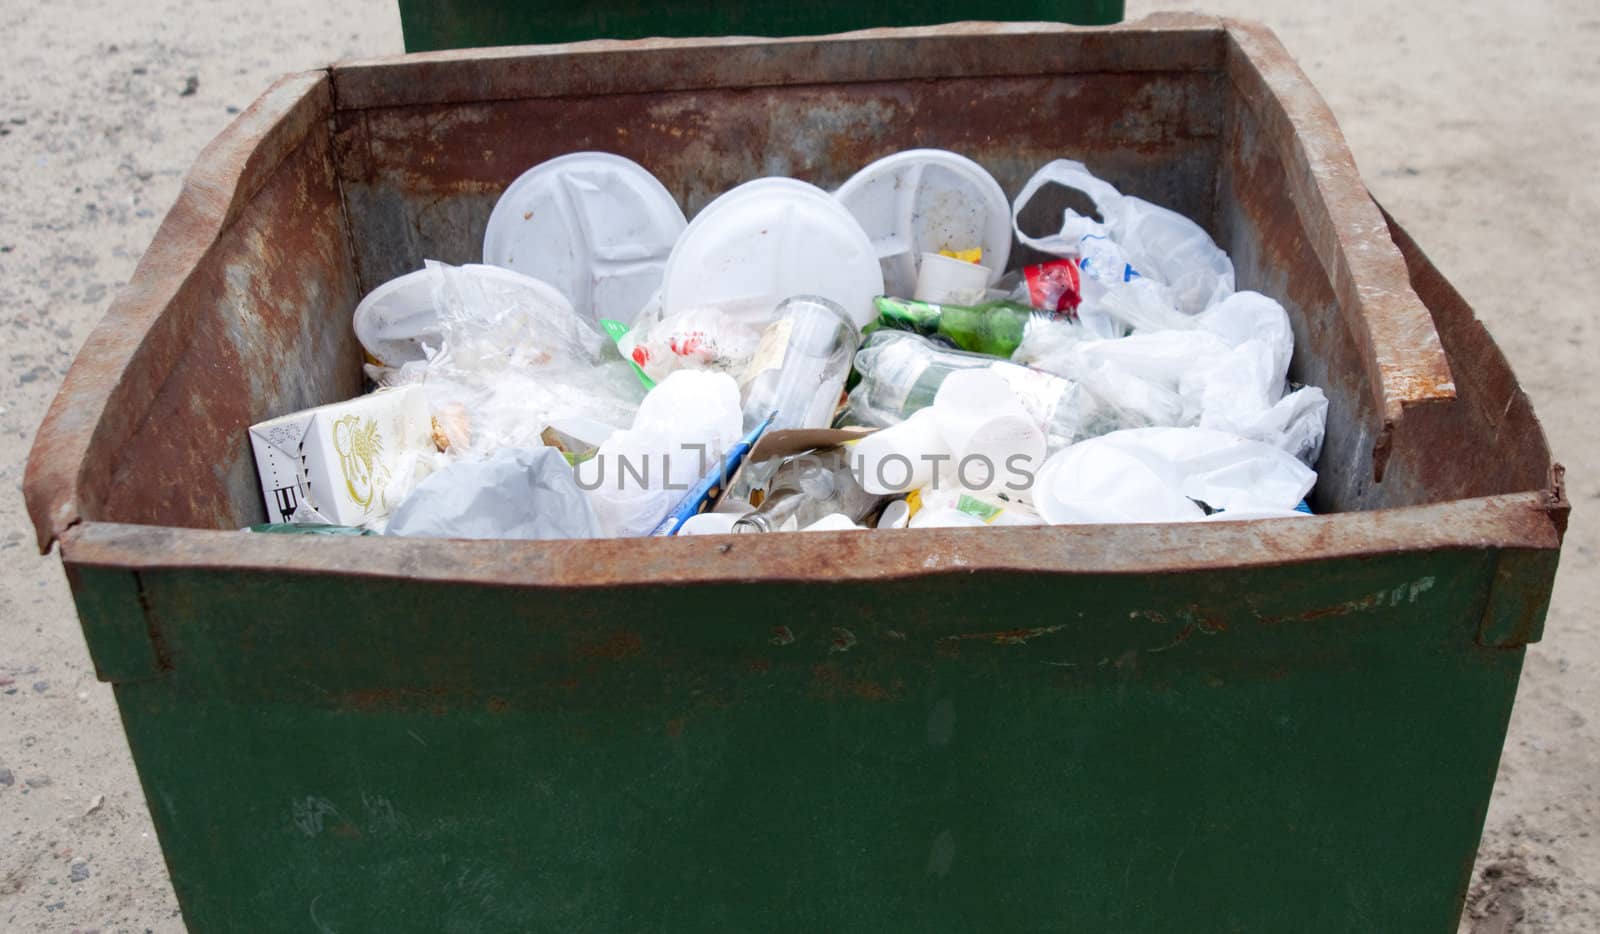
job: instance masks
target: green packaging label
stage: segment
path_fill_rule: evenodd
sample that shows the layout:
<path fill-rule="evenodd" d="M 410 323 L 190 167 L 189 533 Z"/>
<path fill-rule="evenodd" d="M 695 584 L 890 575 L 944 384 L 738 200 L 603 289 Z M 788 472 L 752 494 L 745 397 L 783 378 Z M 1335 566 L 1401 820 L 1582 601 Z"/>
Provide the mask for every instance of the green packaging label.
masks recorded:
<path fill-rule="evenodd" d="M 1002 513 L 1002 508 L 982 501 L 967 495 L 963 494 L 959 499 L 956 505 L 957 510 L 979 518 L 986 523 L 991 523 Z"/>
<path fill-rule="evenodd" d="M 618 321 L 610 319 L 600 319 L 599 323 L 601 327 L 614 343 L 619 342 L 631 330 L 628 326 Z M 644 372 L 637 363 L 631 359 L 627 360 L 641 383 L 647 391 L 654 388 L 656 384 L 654 380 Z"/>

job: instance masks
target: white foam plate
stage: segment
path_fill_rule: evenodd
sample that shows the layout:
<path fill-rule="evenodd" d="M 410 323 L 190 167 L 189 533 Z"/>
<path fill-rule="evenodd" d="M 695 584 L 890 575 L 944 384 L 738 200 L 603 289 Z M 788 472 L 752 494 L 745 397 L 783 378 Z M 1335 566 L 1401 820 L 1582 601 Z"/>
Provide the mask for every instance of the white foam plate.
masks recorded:
<path fill-rule="evenodd" d="M 535 166 L 512 183 L 498 201 L 485 228 L 483 262 L 511 269 L 556 286 L 588 320 L 613 319 L 629 325 L 660 285 L 666 259 L 686 225 L 684 214 L 669 191 L 647 169 L 621 156 L 600 152 L 581 152 L 558 157 Z"/>
<path fill-rule="evenodd" d="M 1006 269 L 1012 243 L 1011 206 L 999 184 L 981 165 L 956 153 L 932 148 L 899 152 L 870 163 L 841 186 L 835 195 L 866 231 L 880 261 L 887 294 L 908 298 L 915 292 L 921 253 L 983 248 L 982 264 L 990 269 L 990 284 Z"/>
<path fill-rule="evenodd" d="M 714 306 L 733 316 L 757 324 L 768 322 L 780 301 L 798 295 L 815 295 L 837 302 L 861 328 L 876 318 L 871 299 L 883 292 L 883 280 L 877 257 L 864 230 L 841 204 L 817 187 L 790 178 L 764 178 L 741 184 L 707 205 L 686 228 L 667 261 L 662 290 L 663 311 L 669 315 L 695 307 Z"/>

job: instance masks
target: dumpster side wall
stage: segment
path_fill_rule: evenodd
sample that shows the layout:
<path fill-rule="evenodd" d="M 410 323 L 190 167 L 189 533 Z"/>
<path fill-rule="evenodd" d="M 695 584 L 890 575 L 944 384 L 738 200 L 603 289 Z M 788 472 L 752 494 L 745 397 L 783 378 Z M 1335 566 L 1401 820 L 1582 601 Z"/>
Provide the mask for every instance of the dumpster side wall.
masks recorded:
<path fill-rule="evenodd" d="M 191 930 L 733 929 L 1454 930 L 1524 650 L 1479 645 L 1476 622 L 1488 609 L 1496 550 L 1454 549 L 1272 568 L 1151 575 L 950 575 L 912 580 L 526 590 L 266 573 L 169 569 L 141 573 L 144 596 L 170 670 L 117 685 L 118 701 Z"/>
<path fill-rule="evenodd" d="M 1547 489 L 1557 527 L 1565 531 L 1567 510 L 1562 467 L 1552 464 L 1552 454 L 1544 431 L 1505 356 L 1465 300 L 1430 261 L 1414 240 L 1385 213 L 1390 233 L 1407 262 L 1414 290 L 1429 308 L 1455 374 L 1459 404 L 1429 408 L 1409 415 L 1397 435 L 1386 479 L 1363 504 L 1369 508 L 1407 504 L 1443 494 L 1464 497 L 1486 495 L 1510 489 Z"/>
<path fill-rule="evenodd" d="M 1262 292 L 1280 301 L 1288 311 L 1295 342 L 1289 378 L 1324 389 L 1329 401 L 1325 441 L 1317 469 L 1319 478 L 1310 498 L 1318 514 L 1355 509 L 1374 482 L 1374 451 L 1383 428 L 1381 401 L 1373 384 L 1375 375 L 1341 309 L 1340 301 L 1316 251 L 1314 236 L 1308 229 L 1304 200 L 1285 196 L 1300 185 L 1287 171 L 1280 151 L 1281 141 L 1268 131 L 1252 109 L 1234 98 L 1217 183 L 1219 241 L 1234 263 L 1238 287 Z"/>
<path fill-rule="evenodd" d="M 150 250 L 81 353 L 38 436 L 25 485 L 43 546 L 52 534 L 84 517 L 168 526 L 234 529 L 263 519 L 264 509 L 246 431 L 255 422 L 361 392 L 360 351 L 348 318 L 360 294 L 332 158 L 330 82 L 326 73 L 288 76 L 241 116 L 200 158 Z M 78 474 L 57 476 L 69 462 Z"/>

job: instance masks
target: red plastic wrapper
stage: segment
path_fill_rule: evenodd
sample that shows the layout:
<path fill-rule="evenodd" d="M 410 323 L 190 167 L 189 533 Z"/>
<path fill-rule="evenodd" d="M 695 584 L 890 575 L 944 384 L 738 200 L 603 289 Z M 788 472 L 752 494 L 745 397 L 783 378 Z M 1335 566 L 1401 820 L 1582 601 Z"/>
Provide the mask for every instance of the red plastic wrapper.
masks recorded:
<path fill-rule="evenodd" d="M 1077 319 L 1076 310 L 1081 301 L 1080 284 L 1080 273 L 1075 261 L 1071 259 L 1056 259 L 1037 265 L 1024 267 L 1023 272 L 1030 303 L 1035 309 L 1073 320 Z"/>

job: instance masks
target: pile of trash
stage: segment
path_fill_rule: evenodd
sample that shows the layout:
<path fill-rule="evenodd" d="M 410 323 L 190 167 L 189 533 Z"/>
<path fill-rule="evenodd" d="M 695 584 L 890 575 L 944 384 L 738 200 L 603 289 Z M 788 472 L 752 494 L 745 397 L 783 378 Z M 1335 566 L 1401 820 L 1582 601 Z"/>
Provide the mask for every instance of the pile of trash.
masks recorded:
<path fill-rule="evenodd" d="M 353 313 L 373 393 L 268 421 L 249 429 L 270 521 L 256 530 L 526 539 L 956 526 L 1199 521 L 1305 516 L 1329 406 L 1321 389 L 1287 382 L 1294 338 L 1283 306 L 1261 293 L 1236 291 L 1232 261 L 1194 221 L 1118 190 L 1073 161 L 1051 161 L 1030 180 L 1013 204 L 983 167 L 952 152 L 914 149 L 871 163 L 833 194 L 792 178 L 762 178 L 733 188 L 688 221 L 670 192 L 641 165 L 609 153 L 576 153 L 535 166 L 506 189 L 486 226 L 481 266 L 434 263 L 375 288 Z M 1043 190 L 1085 195 L 1093 213 L 1062 209 L 1059 233 L 1032 238 L 1017 220 Z M 1010 267 L 1014 242 L 1044 261 Z"/>

